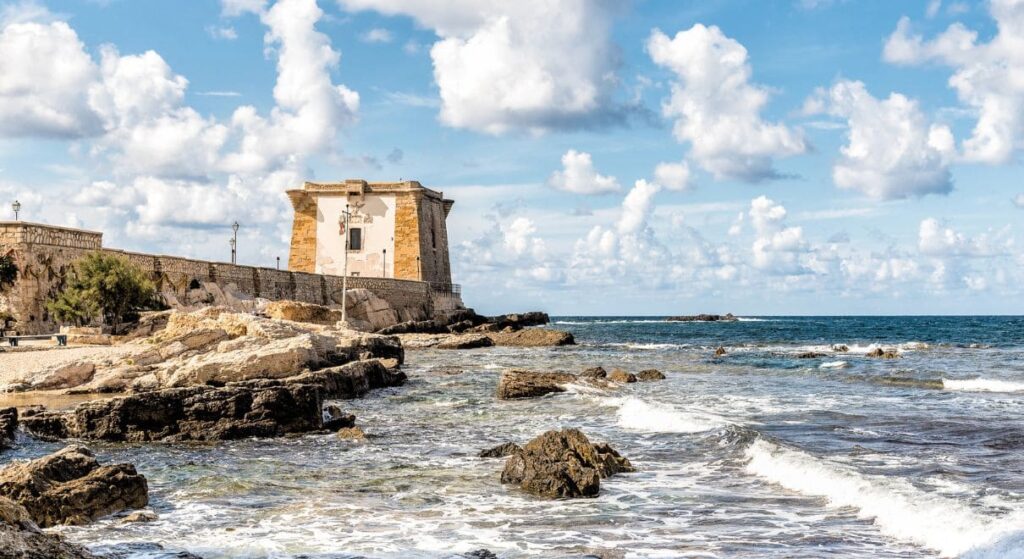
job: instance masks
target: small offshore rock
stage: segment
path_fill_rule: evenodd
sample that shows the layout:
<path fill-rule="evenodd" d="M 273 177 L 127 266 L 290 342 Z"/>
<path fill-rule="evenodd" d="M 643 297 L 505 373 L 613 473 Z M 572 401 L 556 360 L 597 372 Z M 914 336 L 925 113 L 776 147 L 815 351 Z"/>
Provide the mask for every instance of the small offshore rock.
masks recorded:
<path fill-rule="evenodd" d="M 720 357 L 726 355 L 727 352 L 723 346 L 719 346 L 715 351 L 714 354 L 716 357 Z"/>
<path fill-rule="evenodd" d="M 834 345 L 830 348 L 835 352 L 840 352 L 844 353 L 849 351 L 849 347 L 847 345 L 843 344 L 837 344 L 839 345 Z"/>
<path fill-rule="evenodd" d="M 366 436 L 363 430 L 360 427 L 355 426 L 351 427 L 346 427 L 338 430 L 337 433 L 338 438 L 349 440 L 365 440 Z"/>
<path fill-rule="evenodd" d="M 637 374 L 637 380 L 645 382 L 650 381 L 663 380 L 667 378 L 663 373 L 656 369 L 649 369 L 641 371 Z"/>
<path fill-rule="evenodd" d="M 498 399 L 513 399 L 537 397 L 551 393 L 564 392 L 564 386 L 577 380 L 576 376 L 568 373 L 545 373 L 511 369 L 503 372 L 498 384 L 497 395 Z"/>
<path fill-rule="evenodd" d="M 900 357 L 899 353 L 894 349 L 888 349 L 876 348 L 865 355 L 868 357 L 888 359 L 895 359 Z"/>
<path fill-rule="evenodd" d="M 691 322 L 731 322 L 739 320 L 735 316 L 730 313 L 724 315 L 710 314 L 687 315 L 681 316 L 672 316 L 667 318 L 666 321 Z"/>
<path fill-rule="evenodd" d="M 502 444 L 480 452 L 478 456 L 482 458 L 499 458 L 511 456 L 522 451 L 522 448 L 517 444 L 511 442 L 507 442 Z"/>
<path fill-rule="evenodd" d="M 453 336 L 443 341 L 435 346 L 439 349 L 448 349 L 453 350 L 472 349 L 495 346 L 494 341 L 486 335 L 478 334 L 467 334 L 463 335 Z"/>
<path fill-rule="evenodd" d="M 620 368 L 614 368 L 607 376 L 608 380 L 621 383 L 633 383 L 637 382 L 637 377 L 632 373 L 630 373 Z"/>
<path fill-rule="evenodd" d="M 607 373 L 605 369 L 600 366 L 585 369 L 581 372 L 579 376 L 583 378 L 599 379 L 603 379 L 607 377 Z"/>
<path fill-rule="evenodd" d="M 121 522 L 126 523 L 144 523 L 156 521 L 158 519 L 158 515 L 151 511 L 136 511 L 124 516 L 120 518 Z"/>
<path fill-rule="evenodd" d="M 137 473 L 132 464 L 99 465 L 92 452 L 85 447 L 69 446 L 53 454 L 28 462 L 11 464 L 0 470 L 0 496 L 6 497 L 23 506 L 36 524 L 47 527 L 63 524 L 83 524 L 114 512 L 145 507 L 148 503 L 148 485 L 145 477 Z"/>
<path fill-rule="evenodd" d="M 347 414 L 343 412 L 339 406 L 331 404 L 325 407 L 323 411 L 324 419 L 323 428 L 327 430 L 336 431 L 342 428 L 353 427 L 355 424 L 356 416 L 352 414 Z"/>
<path fill-rule="evenodd" d="M 466 553 L 461 556 L 466 559 L 498 559 L 498 556 L 492 552 L 486 549 L 481 549 Z"/>
<path fill-rule="evenodd" d="M 618 473 L 635 471 L 629 461 L 606 445 L 593 445 L 585 435 L 577 429 L 550 430 L 528 442 L 519 453 L 513 455 L 507 460 L 501 476 L 502 483 L 516 484 L 529 493 L 548 498 L 596 497 L 600 489 L 600 479 Z"/>
<path fill-rule="evenodd" d="M 811 351 L 809 352 L 805 352 L 801 353 L 796 356 L 797 359 L 815 359 L 819 358 L 826 357 L 826 354 L 818 352 Z"/>

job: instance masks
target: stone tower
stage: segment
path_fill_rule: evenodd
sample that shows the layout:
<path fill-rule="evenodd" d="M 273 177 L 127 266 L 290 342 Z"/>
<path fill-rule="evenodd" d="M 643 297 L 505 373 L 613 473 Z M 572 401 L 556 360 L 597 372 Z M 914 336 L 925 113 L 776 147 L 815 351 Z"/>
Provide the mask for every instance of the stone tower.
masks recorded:
<path fill-rule="evenodd" d="M 303 187 L 286 192 L 295 210 L 288 268 L 293 271 L 339 275 L 343 274 L 345 238 L 341 230 L 341 219 L 346 206 L 351 215 L 347 234 L 349 242 L 347 269 L 350 276 L 391 278 L 426 281 L 438 288 L 445 289 L 451 286 L 451 277 L 446 220 L 454 202 L 444 198 L 442 193 L 424 187 L 417 181 L 391 182 L 368 182 L 357 178 L 338 183 L 304 183 Z"/>

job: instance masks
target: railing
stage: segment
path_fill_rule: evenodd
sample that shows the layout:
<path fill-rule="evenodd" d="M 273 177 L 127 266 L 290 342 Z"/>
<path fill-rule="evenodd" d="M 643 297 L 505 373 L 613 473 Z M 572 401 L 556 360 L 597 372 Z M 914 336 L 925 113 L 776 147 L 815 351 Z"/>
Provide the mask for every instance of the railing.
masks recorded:
<path fill-rule="evenodd" d="M 459 284 L 440 282 L 430 282 L 430 286 L 433 292 L 452 295 L 461 297 L 461 287 Z"/>

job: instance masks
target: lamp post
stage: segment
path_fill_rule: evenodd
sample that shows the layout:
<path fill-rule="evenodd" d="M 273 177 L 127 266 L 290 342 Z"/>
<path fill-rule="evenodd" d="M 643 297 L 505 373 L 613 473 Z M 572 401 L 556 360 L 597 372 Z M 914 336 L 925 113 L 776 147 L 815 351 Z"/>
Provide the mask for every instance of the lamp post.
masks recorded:
<path fill-rule="evenodd" d="M 386 265 L 386 248 L 382 250 L 382 277 L 385 278 L 387 277 L 386 270 L 387 270 Z"/>
<path fill-rule="evenodd" d="M 237 233 L 240 226 L 236 220 L 232 225 L 233 235 L 231 243 L 232 252 L 231 253 L 231 260 L 232 264 L 237 264 Z"/>
<path fill-rule="evenodd" d="M 342 301 L 342 322 L 347 328 L 347 269 L 349 238 L 348 230 L 350 216 L 349 205 L 346 204 L 345 209 L 339 217 L 340 233 L 343 238 L 343 272 Z"/>
<path fill-rule="evenodd" d="M 18 221 L 19 219 L 19 215 L 21 207 L 21 203 L 17 200 L 15 200 L 12 205 L 12 208 L 14 212 L 15 216 L 15 220 Z"/>
<path fill-rule="evenodd" d="M 276 263 L 277 270 L 280 270 L 280 258 L 279 255 L 276 259 L 277 265 Z"/>

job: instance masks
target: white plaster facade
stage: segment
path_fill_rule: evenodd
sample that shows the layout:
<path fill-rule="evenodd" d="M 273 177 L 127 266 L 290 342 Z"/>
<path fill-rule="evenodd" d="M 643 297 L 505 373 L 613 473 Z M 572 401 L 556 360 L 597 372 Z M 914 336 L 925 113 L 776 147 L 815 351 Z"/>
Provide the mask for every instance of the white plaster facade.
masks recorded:
<path fill-rule="evenodd" d="M 350 249 L 348 253 L 348 275 L 353 276 L 394 278 L 396 196 L 390 193 L 370 194 L 349 197 L 342 192 L 338 195 L 320 196 L 317 209 L 316 243 L 316 273 L 336 275 L 343 275 L 344 238 L 340 232 L 340 221 L 347 204 L 351 214 L 349 227 L 362 229 L 362 247 L 358 250 Z"/>

